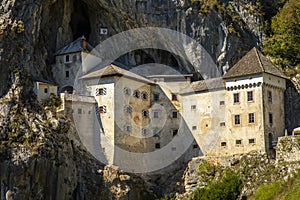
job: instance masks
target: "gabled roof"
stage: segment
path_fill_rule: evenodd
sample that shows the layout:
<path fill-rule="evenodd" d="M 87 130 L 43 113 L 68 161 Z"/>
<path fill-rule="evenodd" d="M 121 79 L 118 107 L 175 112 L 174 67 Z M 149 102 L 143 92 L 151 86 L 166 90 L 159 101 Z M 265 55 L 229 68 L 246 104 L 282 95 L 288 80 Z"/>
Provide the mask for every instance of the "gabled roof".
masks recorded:
<path fill-rule="evenodd" d="M 78 38 L 77 39 L 64 47 L 58 50 L 55 54 L 56 55 L 61 55 L 70 53 L 74 53 L 84 51 L 83 47 L 82 49 L 81 41 L 84 39 L 85 40 L 84 36 Z M 89 52 L 92 48 L 88 43 L 87 45 L 87 49 Z"/>
<path fill-rule="evenodd" d="M 140 81 L 152 84 L 154 84 L 155 83 L 146 78 L 131 72 L 127 70 L 121 68 L 113 64 L 111 64 L 103 68 L 85 75 L 80 78 L 83 79 L 89 79 L 105 77 L 112 76 L 122 76 Z"/>
<path fill-rule="evenodd" d="M 272 74 L 273 75 L 284 78 L 287 78 L 282 71 L 281 71 L 277 68 L 259 51 L 258 51 L 256 47 L 254 47 L 231 68 L 230 67 L 229 71 L 222 77 L 226 79 L 240 77 L 257 74 L 264 73 Z"/>
<path fill-rule="evenodd" d="M 215 78 L 203 80 L 192 82 L 190 86 L 184 89 L 179 93 L 181 94 L 187 94 L 200 92 L 209 91 L 220 90 L 225 89 L 225 85 L 224 80 L 220 77 L 216 78 Z"/>

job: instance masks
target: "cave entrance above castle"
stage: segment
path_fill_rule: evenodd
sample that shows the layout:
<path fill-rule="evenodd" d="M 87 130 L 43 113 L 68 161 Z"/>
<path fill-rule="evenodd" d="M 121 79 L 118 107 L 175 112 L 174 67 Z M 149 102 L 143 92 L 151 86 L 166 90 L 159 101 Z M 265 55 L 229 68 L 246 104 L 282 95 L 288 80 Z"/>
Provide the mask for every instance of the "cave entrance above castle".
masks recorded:
<path fill-rule="evenodd" d="M 91 26 L 88 14 L 88 9 L 86 4 L 80 0 L 77 0 L 73 2 L 74 8 L 71 18 L 70 26 L 71 26 L 73 36 L 73 40 L 77 39 L 78 37 L 85 36 L 88 41 L 91 31 Z"/>

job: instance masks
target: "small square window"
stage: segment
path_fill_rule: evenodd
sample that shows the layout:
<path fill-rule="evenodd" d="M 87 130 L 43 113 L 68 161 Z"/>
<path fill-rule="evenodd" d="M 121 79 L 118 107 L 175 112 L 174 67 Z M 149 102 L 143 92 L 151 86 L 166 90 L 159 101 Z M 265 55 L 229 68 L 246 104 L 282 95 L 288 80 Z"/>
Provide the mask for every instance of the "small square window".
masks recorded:
<path fill-rule="evenodd" d="M 220 125 L 220 126 L 224 127 L 225 126 L 225 122 L 221 122 Z"/>
<path fill-rule="evenodd" d="M 193 146 L 193 149 L 197 149 L 198 147 L 197 143 L 196 145 L 195 143 Z"/>
<path fill-rule="evenodd" d="M 242 144 L 242 140 L 236 140 L 236 145 L 241 145 Z"/>
<path fill-rule="evenodd" d="M 249 113 L 248 116 L 248 120 L 250 124 L 255 123 L 255 117 L 254 113 Z"/>
<path fill-rule="evenodd" d="M 177 135 L 178 133 L 178 129 L 173 129 L 175 130 L 172 130 L 173 137 Z"/>
<path fill-rule="evenodd" d="M 176 147 L 172 147 L 171 149 L 172 151 L 176 151 Z"/>
<path fill-rule="evenodd" d="M 107 111 L 105 104 L 104 106 L 100 106 L 99 109 L 99 113 L 106 113 Z"/>
<path fill-rule="evenodd" d="M 255 139 L 249 139 L 249 144 L 255 144 Z"/>
<path fill-rule="evenodd" d="M 157 135 L 159 131 L 158 128 L 154 128 L 152 131 L 153 136 L 154 135 Z"/>
<path fill-rule="evenodd" d="M 160 143 L 155 143 L 155 147 L 156 149 L 160 149 Z"/>
<path fill-rule="evenodd" d="M 220 101 L 220 105 L 225 105 L 225 101 Z"/>
<path fill-rule="evenodd" d="M 132 107 L 130 106 L 126 106 L 125 108 L 125 112 L 128 113 L 132 113 Z"/>
<path fill-rule="evenodd" d="M 154 111 L 153 114 L 154 119 L 155 118 L 159 118 L 159 112 L 158 111 Z"/>
<path fill-rule="evenodd" d="M 196 110 L 196 105 L 192 105 L 191 108 L 191 110 Z"/>
<path fill-rule="evenodd" d="M 142 135 L 147 135 L 147 129 L 143 128 L 142 129 Z"/>
<path fill-rule="evenodd" d="M 239 93 L 234 93 L 234 103 L 239 103 L 240 102 L 239 97 Z"/>
<path fill-rule="evenodd" d="M 78 114 L 82 114 L 82 109 L 80 108 L 78 108 Z"/>
<path fill-rule="evenodd" d="M 153 100 L 155 101 L 159 101 L 159 94 L 155 93 L 153 95 Z"/>
<path fill-rule="evenodd" d="M 253 91 L 248 91 L 247 94 L 247 101 L 250 102 L 248 101 L 253 101 Z"/>
<path fill-rule="evenodd" d="M 133 128 L 129 125 L 126 125 L 125 128 L 125 132 L 131 133 L 132 129 Z"/>
<path fill-rule="evenodd" d="M 176 111 L 172 111 L 172 118 L 178 118 L 178 112 Z"/>
<path fill-rule="evenodd" d="M 177 95 L 173 93 L 172 94 L 172 101 L 177 101 Z"/>
<path fill-rule="evenodd" d="M 149 112 L 147 110 L 143 110 L 142 112 L 142 116 L 145 117 L 149 117 Z"/>
<path fill-rule="evenodd" d="M 126 87 L 125 89 L 124 87 L 124 94 L 127 95 L 131 95 L 131 89 Z"/>
<path fill-rule="evenodd" d="M 142 94 L 142 99 L 147 100 L 148 98 L 148 94 L 144 92 Z"/>
<path fill-rule="evenodd" d="M 133 96 L 137 98 L 140 98 L 141 95 L 139 91 L 138 92 L 137 90 L 133 92 Z"/>
<path fill-rule="evenodd" d="M 106 95 L 107 93 L 107 89 L 105 88 L 96 88 L 96 96 L 102 95 Z"/>
<path fill-rule="evenodd" d="M 234 121 L 235 125 L 240 125 L 241 123 L 240 119 L 240 115 L 234 115 Z"/>
<path fill-rule="evenodd" d="M 227 145 L 227 143 L 225 142 L 221 142 L 221 147 L 226 147 Z"/>
<path fill-rule="evenodd" d="M 197 130 L 197 126 L 192 126 L 192 130 Z"/>
<path fill-rule="evenodd" d="M 44 93 L 48 93 L 48 88 L 44 88 Z"/>

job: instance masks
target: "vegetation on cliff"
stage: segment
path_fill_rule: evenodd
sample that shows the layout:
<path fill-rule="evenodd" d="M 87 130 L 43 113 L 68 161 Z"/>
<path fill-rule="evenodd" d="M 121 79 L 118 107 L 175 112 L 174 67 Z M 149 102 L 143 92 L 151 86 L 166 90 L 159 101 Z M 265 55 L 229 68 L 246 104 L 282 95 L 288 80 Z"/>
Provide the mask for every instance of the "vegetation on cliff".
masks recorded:
<path fill-rule="evenodd" d="M 277 15 L 272 18 L 271 29 L 271 33 L 266 39 L 264 49 L 265 53 L 273 57 L 273 63 L 285 69 L 285 70 L 290 76 L 300 71 L 300 18 L 300 1 L 296 0 L 290 0 L 285 3 L 283 8 L 279 11 Z"/>

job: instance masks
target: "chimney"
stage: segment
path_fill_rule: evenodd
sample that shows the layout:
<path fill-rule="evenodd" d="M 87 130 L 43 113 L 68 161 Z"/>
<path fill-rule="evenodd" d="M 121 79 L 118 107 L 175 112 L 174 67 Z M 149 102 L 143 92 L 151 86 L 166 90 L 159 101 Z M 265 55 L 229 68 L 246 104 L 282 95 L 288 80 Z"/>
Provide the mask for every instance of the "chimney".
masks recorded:
<path fill-rule="evenodd" d="M 85 36 L 83 35 L 81 38 L 81 46 L 83 50 L 86 50 L 87 46 L 87 44 Z"/>

